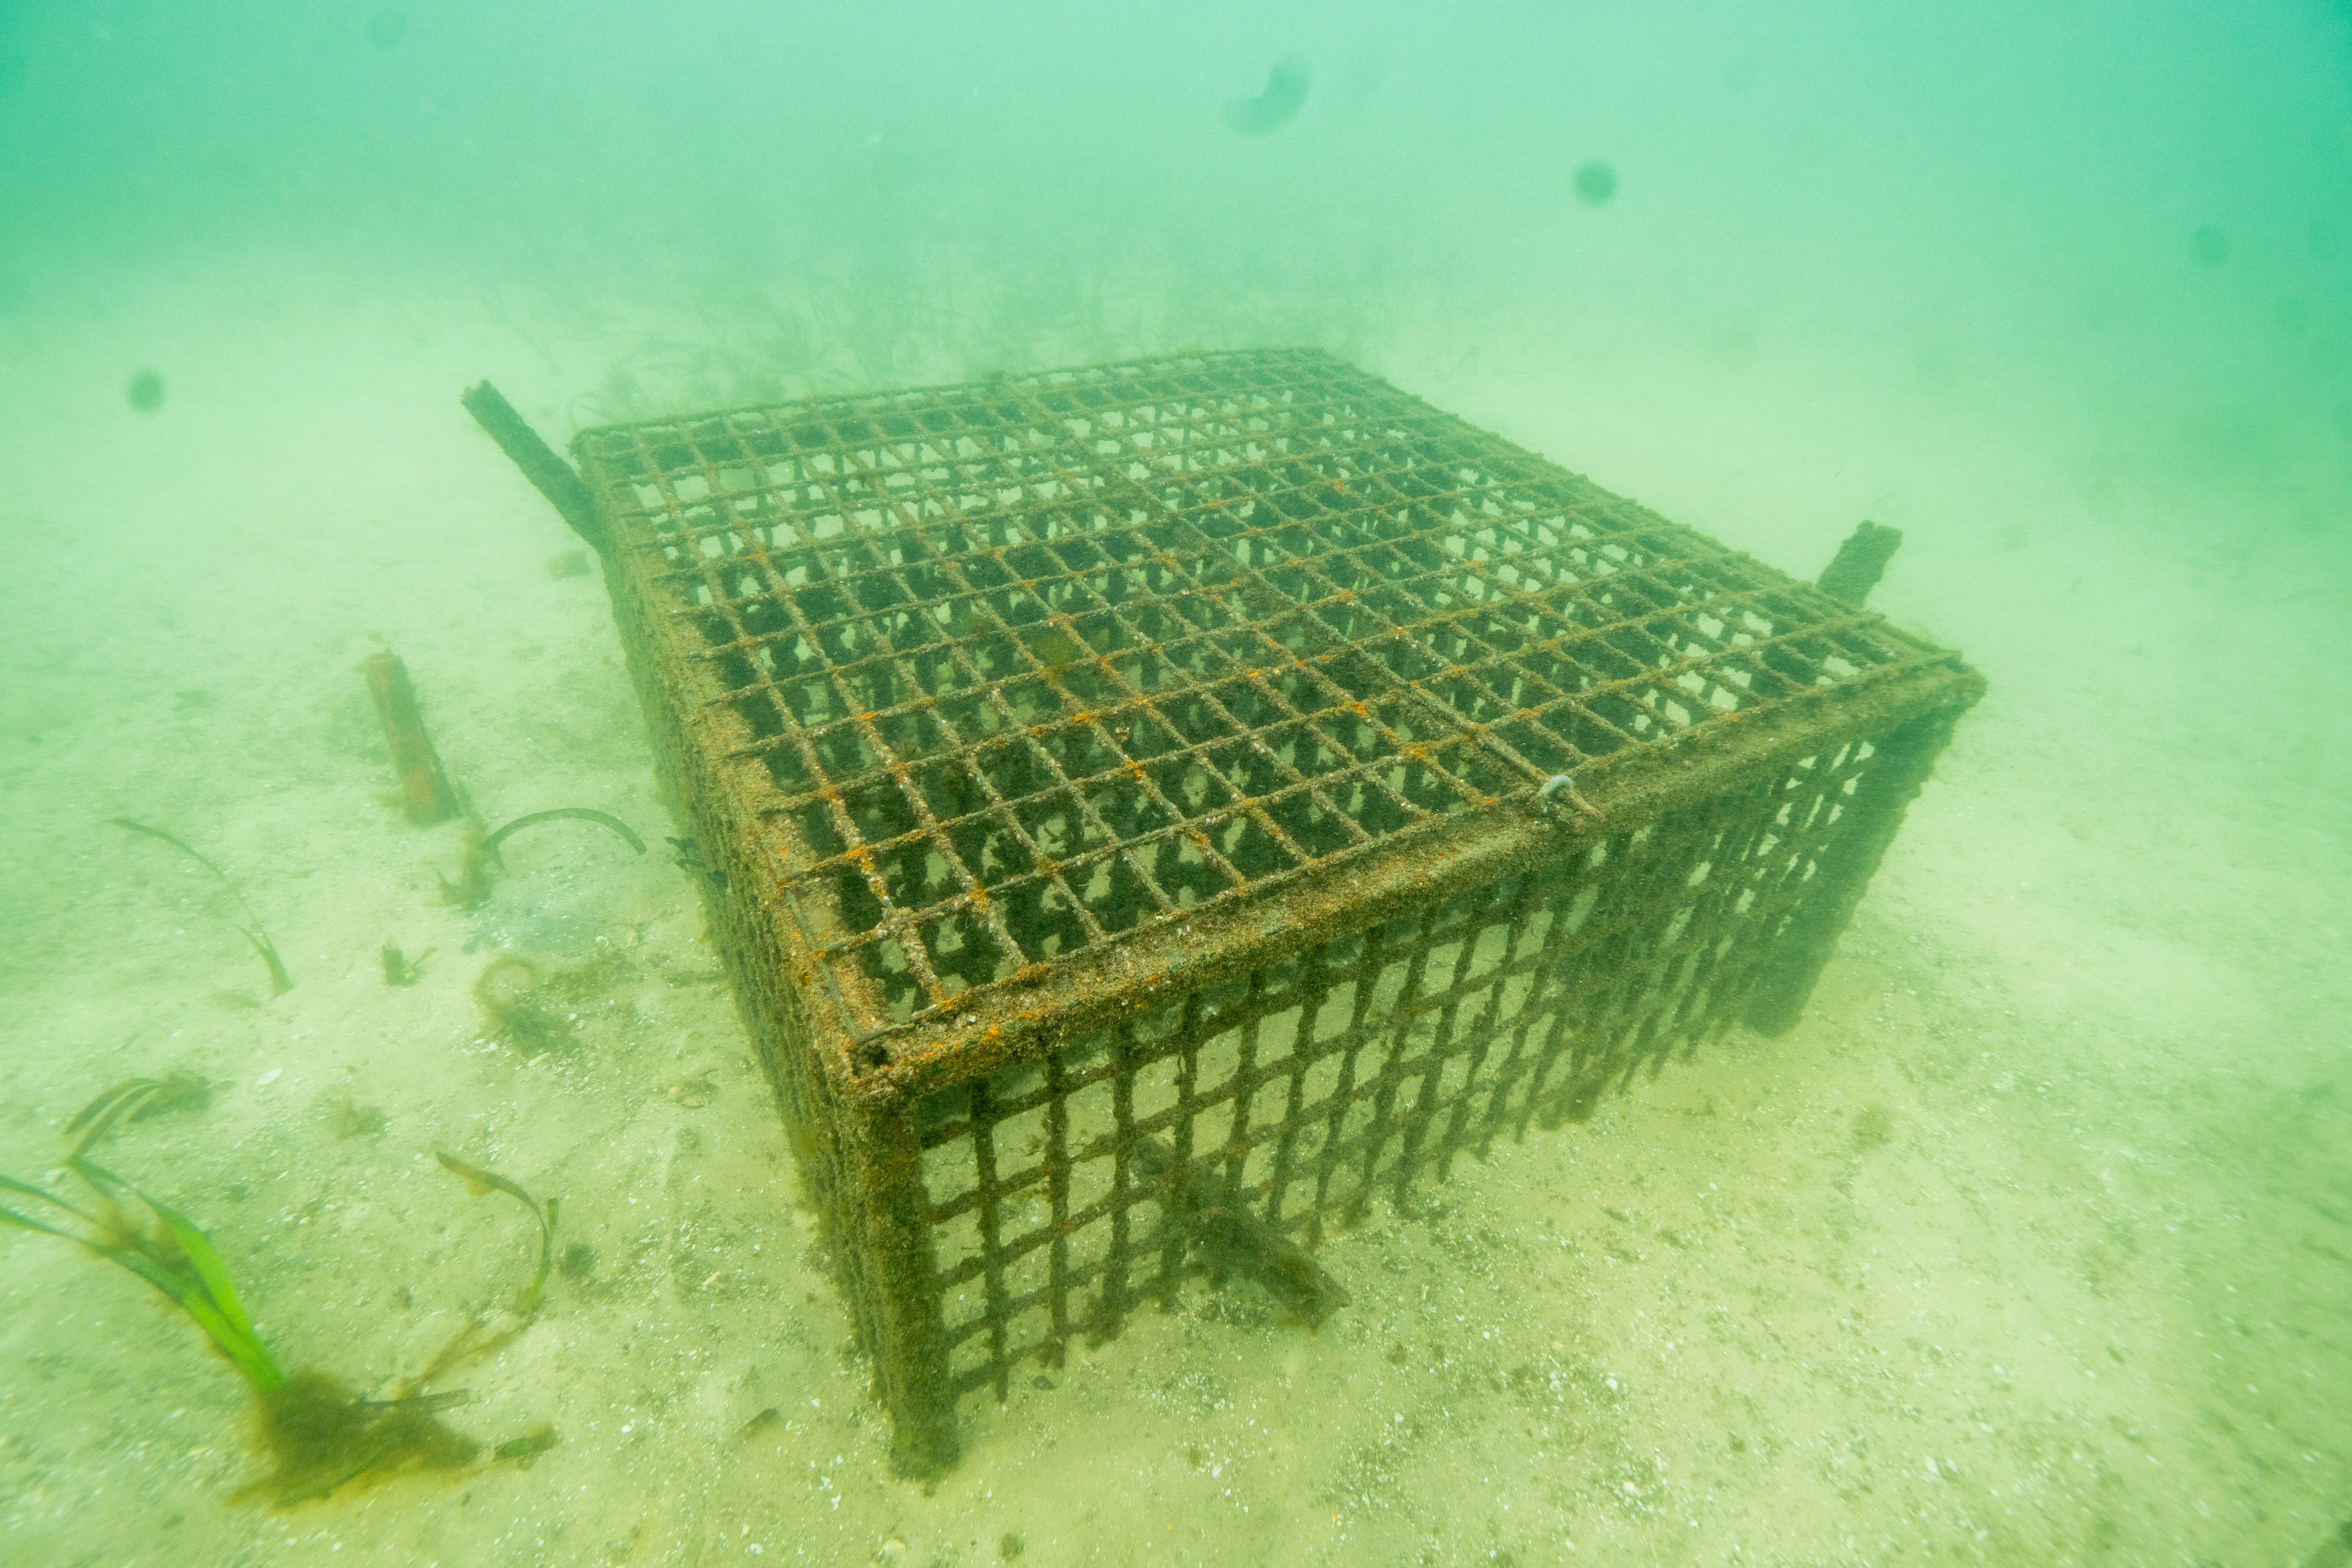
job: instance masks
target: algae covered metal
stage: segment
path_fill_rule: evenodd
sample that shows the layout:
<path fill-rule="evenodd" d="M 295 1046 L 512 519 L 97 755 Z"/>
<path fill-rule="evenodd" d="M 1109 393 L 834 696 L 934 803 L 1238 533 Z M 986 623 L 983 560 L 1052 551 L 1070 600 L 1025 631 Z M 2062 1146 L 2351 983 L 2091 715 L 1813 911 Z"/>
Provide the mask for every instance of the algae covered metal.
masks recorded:
<path fill-rule="evenodd" d="M 585 498 L 554 478 L 566 514 L 598 550 L 667 780 L 691 829 L 734 989 L 778 1089 L 907 1470 L 934 1472 L 957 1453 L 957 1404 L 1172 1295 L 1213 1214 L 1223 1231 L 1298 1248 L 1490 1140 L 1583 1116 L 1608 1089 L 1740 1021 L 1770 1033 L 1791 1023 L 1910 801 L 1981 680 L 1952 656 L 1318 353 L 1200 354 L 591 429 L 573 444 Z"/>

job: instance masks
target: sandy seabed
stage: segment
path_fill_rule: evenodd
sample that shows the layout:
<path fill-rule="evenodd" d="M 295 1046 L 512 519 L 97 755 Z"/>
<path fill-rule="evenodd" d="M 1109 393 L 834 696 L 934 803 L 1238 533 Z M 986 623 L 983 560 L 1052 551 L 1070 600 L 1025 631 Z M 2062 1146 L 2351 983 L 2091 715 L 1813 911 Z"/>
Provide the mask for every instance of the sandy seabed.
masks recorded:
<path fill-rule="evenodd" d="M 45 1564 L 908 1563 L 2299 1563 L 2352 1511 L 2352 1088 L 2346 1085 L 2352 683 L 2328 647 L 2352 584 L 2342 546 L 2242 513 L 2084 506 L 2063 460 L 1924 405 L 1822 410 L 1754 384 L 1588 396 L 1577 380 L 1398 345 L 1370 368 L 1764 558 L 1810 572 L 1860 514 L 1910 533 L 1876 607 L 1967 652 L 1992 684 L 1919 802 L 1801 1026 L 1776 1041 L 1737 1035 L 1568 1128 L 1466 1163 L 1412 1215 L 1381 1211 L 1323 1255 L 1355 1302 L 1314 1336 L 1223 1309 L 1207 1289 L 967 1419 L 967 1458 L 932 1487 L 898 1480 L 776 1120 L 678 866 L 598 578 L 559 572 L 576 542 L 457 409 L 456 392 L 488 373 L 560 444 L 618 356 L 612 340 L 492 312 L 474 294 L 324 289 L 265 265 L 170 284 L 62 287 L 0 323 L 0 416 L 13 456 L 0 505 L 0 825 L 11 866 L 0 927 L 0 1171 L 58 1184 L 59 1124 L 109 1083 L 183 1069 L 212 1081 L 211 1101 L 124 1125 L 102 1158 L 209 1229 L 279 1359 L 385 1388 L 527 1276 L 535 1234 L 519 1205 L 473 1197 L 431 1157 L 446 1148 L 563 1200 L 564 1265 L 530 1331 L 468 1371 L 452 1424 L 491 1445 L 552 1425 L 551 1450 L 274 1511 L 231 1496 L 259 1473 L 240 1384 L 184 1320 L 127 1276 L 42 1237 L 0 1237 L 0 1561 Z M 439 900 L 461 831 L 405 823 L 357 666 L 382 645 L 406 658 L 448 768 L 488 820 L 564 805 L 616 814 L 653 844 L 645 857 L 576 822 L 514 839 L 496 898 L 471 914 Z M 555 1020 L 525 1048 L 496 1037 L 473 988 L 502 952 L 569 978 Z M 275 1000 L 215 883 L 166 848 L 105 826 L 121 814 L 178 833 L 240 880 L 297 983 Z M 122 389 L 142 365 L 165 375 L 165 405 L 142 416 Z M 384 943 L 429 955 L 414 987 L 384 984 Z"/>

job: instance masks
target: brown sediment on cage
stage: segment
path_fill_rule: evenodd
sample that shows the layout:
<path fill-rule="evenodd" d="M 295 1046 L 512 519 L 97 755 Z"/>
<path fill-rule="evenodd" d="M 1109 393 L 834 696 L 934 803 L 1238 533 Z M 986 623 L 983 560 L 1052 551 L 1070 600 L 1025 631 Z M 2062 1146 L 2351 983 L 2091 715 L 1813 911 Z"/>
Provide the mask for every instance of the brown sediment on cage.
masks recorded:
<path fill-rule="evenodd" d="M 396 778 L 400 781 L 403 808 L 412 824 L 428 825 L 457 816 L 462 809 L 425 731 L 404 661 L 388 651 L 369 655 L 363 668 L 372 700 L 384 729 Z"/>
<path fill-rule="evenodd" d="M 574 444 L 607 541 L 607 582 L 664 772 L 709 867 L 714 932 L 785 1109 L 908 1469 L 935 1469 L 955 1454 L 957 1396 L 1009 1390 L 1009 1369 L 1174 1298 L 1188 1247 L 1137 1152 L 1154 1147 L 1266 1227 L 1307 1244 L 1493 1138 L 1586 1114 L 1599 1094 L 1740 1020 L 1786 1026 L 1957 715 L 1982 688 L 1958 658 L 1318 353 L 1192 356 L 590 430 Z M 1563 774 L 1590 812 L 1538 809 Z"/>
<path fill-rule="evenodd" d="M 1010 1370 L 1023 1361 L 1057 1362 L 1071 1332 L 1108 1333 L 1140 1302 L 1168 1300 L 1181 1271 L 1180 1237 L 1153 1205 L 1144 1140 L 1168 1138 L 1187 1163 L 1209 1159 L 1266 1223 L 1295 1230 L 1309 1245 L 1425 1178 L 1442 1179 L 1456 1153 L 1589 1115 L 1603 1094 L 1717 1037 L 1747 1012 L 1778 959 L 1792 958 L 1769 939 L 1802 906 L 1803 873 L 1839 825 L 1825 819 L 1879 753 L 1859 740 L 1799 768 L 1584 840 L 1355 932 L 1310 943 L 1172 998 L 1163 992 L 1112 1026 L 1061 1043 L 1042 1068 L 1012 1069 L 930 1099 L 924 1132 L 951 1344 L 972 1347 L 957 1369 L 957 1386 L 1005 1392 Z"/>
<path fill-rule="evenodd" d="M 1564 826 L 1518 802 L 1395 844 L 1336 875 L 1305 879 L 1278 900 L 1244 900 L 1184 923 L 1156 942 L 1081 953 L 998 994 L 975 997 L 967 1011 L 927 1031 L 901 1031 L 882 1062 L 851 1057 L 858 1093 L 919 1096 L 973 1075 L 1013 1066 L 1034 1056 L 1044 1036 L 1108 1026 L 1166 988 L 1213 984 L 1302 951 L 1336 922 L 1370 924 L 1506 876 L 1512 868 L 1558 858 L 1569 847 L 1608 841 L 1607 828 L 1580 820 Z M 1774 717 L 1664 755 L 1633 756 L 1585 773 L 1602 823 L 1644 824 L 1765 773 L 1794 774 L 1822 743 L 1817 729 Z M 1863 734 L 1907 741 L 1903 720 L 1923 699 L 1944 693 L 1947 683 L 1898 681 L 1840 703 L 1835 719 Z M 1906 751 L 1930 763 L 1961 706 L 1925 709 L 1933 741 Z M 1891 831 L 1917 784 L 1863 801 Z M 1874 855 L 1853 872 L 1865 881 Z M 1833 939 L 1850 902 L 1827 930 Z"/>

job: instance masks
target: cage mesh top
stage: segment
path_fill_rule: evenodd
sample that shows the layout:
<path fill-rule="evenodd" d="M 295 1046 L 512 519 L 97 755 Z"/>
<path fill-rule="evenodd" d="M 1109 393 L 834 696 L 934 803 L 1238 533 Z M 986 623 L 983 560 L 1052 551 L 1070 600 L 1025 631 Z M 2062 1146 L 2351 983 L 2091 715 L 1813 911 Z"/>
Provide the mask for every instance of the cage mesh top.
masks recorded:
<path fill-rule="evenodd" d="M 655 592 L 708 663 L 780 846 L 777 883 L 851 1037 L 863 1040 L 953 1008 L 1061 958 L 1276 888 L 1570 773 L 1588 790 L 1626 759 L 1799 698 L 1887 676 L 1940 653 L 1326 355 L 1293 351 L 1189 356 L 599 429 L 580 441 L 608 479 L 619 549 L 643 552 Z"/>

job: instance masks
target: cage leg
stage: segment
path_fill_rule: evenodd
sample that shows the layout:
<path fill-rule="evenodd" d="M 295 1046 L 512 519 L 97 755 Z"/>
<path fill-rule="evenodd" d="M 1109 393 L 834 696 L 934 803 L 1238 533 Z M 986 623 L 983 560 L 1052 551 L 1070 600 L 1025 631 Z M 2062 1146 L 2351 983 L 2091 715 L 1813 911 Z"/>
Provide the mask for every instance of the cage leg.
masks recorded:
<path fill-rule="evenodd" d="M 1815 874 L 1813 889 L 1801 900 L 1777 942 L 1748 1005 L 1744 1022 L 1766 1037 L 1783 1034 L 1798 1021 L 1835 946 L 1902 822 L 1911 800 L 1918 794 L 1964 710 L 1965 704 L 1936 709 L 1897 728 L 1874 743 L 1875 757 L 1852 807 L 1858 819 L 1843 825 L 1823 848 Z"/>
<path fill-rule="evenodd" d="M 886 1106 L 853 1112 L 846 1184 L 859 1211 L 869 1303 L 862 1316 L 869 1326 L 877 1394 L 890 1412 L 894 1426 L 892 1465 L 903 1476 L 919 1479 L 939 1475 L 952 1466 L 959 1455 L 952 1381 L 921 1173 L 919 1139 L 910 1113 L 904 1106 Z"/>

